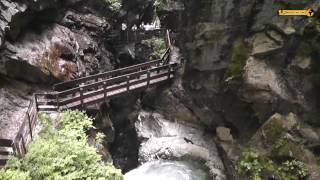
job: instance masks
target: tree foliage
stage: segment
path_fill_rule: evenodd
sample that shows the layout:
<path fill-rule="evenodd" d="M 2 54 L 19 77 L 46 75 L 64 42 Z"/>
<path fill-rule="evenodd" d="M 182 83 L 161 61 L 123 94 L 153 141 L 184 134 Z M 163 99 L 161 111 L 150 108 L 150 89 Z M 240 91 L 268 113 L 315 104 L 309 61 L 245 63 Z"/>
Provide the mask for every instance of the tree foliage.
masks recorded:
<path fill-rule="evenodd" d="M 87 116 L 83 113 L 79 111 L 66 111 L 61 114 L 57 130 L 53 128 L 52 124 L 48 123 L 48 116 L 41 115 L 42 122 L 46 122 L 46 129 L 41 135 L 41 137 L 33 141 L 26 156 L 21 160 L 15 160 L 13 159 L 8 163 L 7 170 L 0 173 L 0 177 L 10 178 L 13 171 L 23 178 L 17 178 L 19 179 L 32 179 L 36 180 L 51 179 L 57 180 L 70 179 L 90 179 L 113 180 L 122 180 L 123 178 L 120 170 L 116 169 L 110 164 L 106 165 L 101 159 L 100 155 L 98 155 L 95 148 L 91 147 L 87 144 L 87 136 L 85 132 L 92 126 L 92 119 Z"/>

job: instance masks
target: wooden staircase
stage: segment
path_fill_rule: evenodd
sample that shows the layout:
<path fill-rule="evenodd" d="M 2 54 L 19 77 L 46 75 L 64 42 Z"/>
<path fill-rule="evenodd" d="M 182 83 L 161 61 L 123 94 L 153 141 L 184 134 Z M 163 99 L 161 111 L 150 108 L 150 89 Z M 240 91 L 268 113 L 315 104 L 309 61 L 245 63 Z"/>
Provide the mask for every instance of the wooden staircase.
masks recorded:
<path fill-rule="evenodd" d="M 13 141 L 8 139 L 0 139 L 0 168 L 4 167 L 7 162 L 9 158 L 9 156 L 13 154 L 13 149 L 12 144 L 13 146 Z"/>

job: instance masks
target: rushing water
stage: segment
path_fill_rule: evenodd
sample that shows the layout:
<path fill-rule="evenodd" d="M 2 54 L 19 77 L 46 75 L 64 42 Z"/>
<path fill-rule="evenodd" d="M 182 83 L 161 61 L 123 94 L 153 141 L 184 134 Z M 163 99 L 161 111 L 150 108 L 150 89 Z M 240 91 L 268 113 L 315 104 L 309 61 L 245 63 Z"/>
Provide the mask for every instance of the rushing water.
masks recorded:
<path fill-rule="evenodd" d="M 155 162 L 150 162 L 146 163 L 139 167 L 125 174 L 125 180 L 208 180 L 210 179 L 208 175 L 203 168 L 199 165 L 194 163 L 195 162 L 181 161 L 153 161 Z"/>

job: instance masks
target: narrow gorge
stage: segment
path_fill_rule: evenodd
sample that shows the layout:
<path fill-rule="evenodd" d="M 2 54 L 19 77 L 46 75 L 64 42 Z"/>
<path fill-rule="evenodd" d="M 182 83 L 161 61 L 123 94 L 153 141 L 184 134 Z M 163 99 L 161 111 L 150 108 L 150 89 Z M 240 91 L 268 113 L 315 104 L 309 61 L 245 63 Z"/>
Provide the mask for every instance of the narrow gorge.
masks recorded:
<path fill-rule="evenodd" d="M 0 179 L 8 180 L 51 179 L 162 180 L 320 180 L 320 0 L 119 0 L 0 0 Z M 19 146 L 1 147 L 17 138 L 30 108 L 29 103 L 35 101 L 36 124 L 23 155 L 17 155 L 15 148 Z M 313 15 L 279 16 L 279 10 L 305 10 L 310 13 L 311 8 Z M 89 105 L 81 98 L 100 93 L 102 99 Z M 48 101 L 41 107 L 36 104 L 41 103 L 34 94 L 40 94 Z M 75 103 L 71 97 L 78 98 L 77 105 L 63 106 L 62 102 Z M 60 94 L 68 100 L 60 100 Z M 57 109 L 48 111 L 53 107 Z"/>

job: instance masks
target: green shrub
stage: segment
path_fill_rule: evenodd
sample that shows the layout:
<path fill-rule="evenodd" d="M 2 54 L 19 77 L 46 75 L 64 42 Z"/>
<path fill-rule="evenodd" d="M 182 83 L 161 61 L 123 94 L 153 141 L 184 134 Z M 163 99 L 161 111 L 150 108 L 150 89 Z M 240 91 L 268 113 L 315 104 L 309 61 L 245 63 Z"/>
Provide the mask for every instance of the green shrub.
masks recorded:
<path fill-rule="evenodd" d="M 0 179 L 3 180 L 31 180 L 31 178 L 30 178 L 28 173 L 27 172 L 23 172 L 18 170 L 0 170 Z"/>
<path fill-rule="evenodd" d="M 251 149 L 242 152 L 238 166 L 238 171 L 241 175 L 245 175 L 250 177 L 250 179 L 255 180 L 261 180 L 262 178 L 262 172 L 269 172 L 275 175 L 275 177 L 279 177 L 279 179 L 284 180 L 297 180 L 304 179 L 308 174 L 308 170 L 303 162 L 293 159 L 278 163 L 272 160 L 268 157 L 263 155 L 261 155 Z"/>
<path fill-rule="evenodd" d="M 153 59 L 160 59 L 165 52 L 167 47 L 166 48 L 166 44 L 163 38 L 154 38 L 156 37 L 149 39 L 148 40 L 144 40 L 143 43 L 149 44 L 152 48 L 153 49 L 153 53 L 150 55 L 153 56 Z"/>
<path fill-rule="evenodd" d="M 116 180 L 122 180 L 123 178 L 120 170 L 116 169 L 110 164 L 106 165 L 102 160 L 100 155 L 98 155 L 95 148 L 91 147 L 87 144 L 87 137 L 86 132 L 92 125 L 92 119 L 91 119 L 83 113 L 79 111 L 66 111 L 61 114 L 58 129 L 46 128 L 51 130 L 41 133 L 41 137 L 32 142 L 25 157 L 21 160 L 12 159 L 6 168 L 10 169 L 14 169 L 19 172 L 27 174 L 32 179 L 36 180 L 49 179 L 59 180 L 68 179 L 93 179 Z M 39 116 L 43 118 L 41 122 L 48 122 L 48 116 Z M 7 177 L 11 177 L 7 174 L 12 170 L 6 170 L 4 176 Z M 45 124 L 49 126 L 50 122 Z"/>

